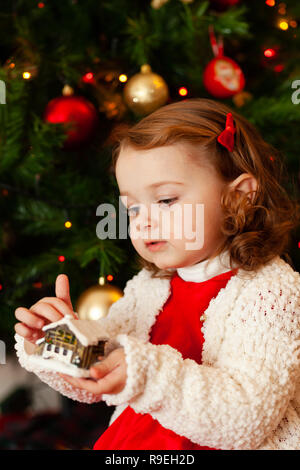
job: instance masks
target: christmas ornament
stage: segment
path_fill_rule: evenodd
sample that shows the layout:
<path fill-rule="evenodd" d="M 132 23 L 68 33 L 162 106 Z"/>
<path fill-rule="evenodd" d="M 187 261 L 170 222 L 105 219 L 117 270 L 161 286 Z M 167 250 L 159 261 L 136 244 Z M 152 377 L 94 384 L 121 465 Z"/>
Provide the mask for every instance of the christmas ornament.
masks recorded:
<path fill-rule="evenodd" d="M 129 79 L 124 88 L 124 99 L 128 107 L 137 114 L 141 115 L 145 115 L 150 113 L 162 106 L 166 103 L 169 97 L 169 92 L 167 84 L 161 76 L 152 72 L 150 65 L 146 64 L 141 66 L 141 71 Z"/>
<path fill-rule="evenodd" d="M 215 97 L 223 99 L 231 97 L 237 93 L 241 92 L 245 85 L 245 80 L 243 72 L 237 63 L 229 57 L 224 56 L 223 51 L 223 39 L 216 40 L 212 26 L 210 26 L 209 31 L 211 45 L 215 58 L 211 60 L 205 68 L 203 78 L 204 85 L 208 92 Z"/>
<path fill-rule="evenodd" d="M 111 305 L 118 300 L 123 296 L 123 292 L 118 288 L 110 284 L 106 284 L 102 285 L 98 284 L 89 288 L 81 294 L 77 302 L 76 309 L 80 319 L 85 320 L 98 320 L 98 319 L 106 316 L 108 312 Z"/>
<path fill-rule="evenodd" d="M 107 349 L 109 338 L 108 334 L 98 321 L 82 320 L 75 318 L 71 315 L 67 314 L 61 319 L 55 322 L 50 323 L 42 328 L 45 333 L 44 337 L 37 340 L 34 353 L 30 355 L 29 361 L 33 364 L 38 365 L 43 370 L 50 370 L 70 375 L 76 377 L 90 377 L 89 368 L 101 358 L 103 359 L 107 354 Z"/>
<path fill-rule="evenodd" d="M 66 132 L 68 136 L 66 141 L 64 143 L 64 148 L 72 148 L 86 142 L 93 135 L 98 123 L 98 117 L 97 112 L 93 104 L 83 97 L 70 95 L 68 96 L 63 96 L 52 99 L 47 106 L 44 113 L 44 121 L 51 123 L 60 123 L 68 126 Z"/>
<path fill-rule="evenodd" d="M 237 5 L 240 1 L 241 0 L 211 0 L 211 4 L 214 9 L 219 11 L 223 11 L 233 6 Z"/>

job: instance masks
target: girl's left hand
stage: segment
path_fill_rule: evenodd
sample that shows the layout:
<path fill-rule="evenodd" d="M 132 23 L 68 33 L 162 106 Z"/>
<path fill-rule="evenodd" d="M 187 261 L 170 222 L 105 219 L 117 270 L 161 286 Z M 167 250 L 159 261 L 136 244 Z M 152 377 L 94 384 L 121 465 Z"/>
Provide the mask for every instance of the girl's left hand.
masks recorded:
<path fill-rule="evenodd" d="M 122 391 L 125 386 L 127 378 L 127 365 L 126 363 L 124 350 L 122 347 L 112 351 L 102 362 L 90 368 L 90 374 L 93 380 L 89 378 L 78 378 L 63 374 L 58 374 L 62 377 L 69 383 L 79 388 L 95 394 L 116 394 Z"/>

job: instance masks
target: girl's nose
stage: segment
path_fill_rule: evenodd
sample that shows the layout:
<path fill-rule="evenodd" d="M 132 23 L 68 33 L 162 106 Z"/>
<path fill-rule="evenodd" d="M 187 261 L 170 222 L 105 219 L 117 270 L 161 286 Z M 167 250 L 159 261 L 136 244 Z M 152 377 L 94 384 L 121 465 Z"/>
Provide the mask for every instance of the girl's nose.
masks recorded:
<path fill-rule="evenodd" d="M 152 230 L 158 227 L 158 219 L 156 215 L 155 214 L 155 209 L 150 206 L 141 206 L 139 213 L 135 221 L 135 226 L 138 231 L 142 232 L 148 229 L 152 229 Z"/>

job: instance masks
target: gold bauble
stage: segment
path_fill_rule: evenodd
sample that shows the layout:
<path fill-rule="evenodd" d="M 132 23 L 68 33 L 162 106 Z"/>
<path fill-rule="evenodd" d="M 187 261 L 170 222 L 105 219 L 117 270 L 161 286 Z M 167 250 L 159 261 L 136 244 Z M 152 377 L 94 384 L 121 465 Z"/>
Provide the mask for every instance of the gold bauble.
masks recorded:
<path fill-rule="evenodd" d="M 141 71 L 129 79 L 124 88 L 124 100 L 128 107 L 136 114 L 145 115 L 150 113 L 157 109 L 166 103 L 169 97 L 169 92 L 167 84 L 161 76 L 152 72 L 150 65 L 145 64 L 141 66 Z"/>
<path fill-rule="evenodd" d="M 80 319 L 89 320 L 97 320 L 101 318 L 106 316 L 109 310 L 111 305 L 122 297 L 124 293 L 117 287 L 109 284 L 99 285 L 101 284 L 90 287 L 82 293 L 78 299 L 76 306 L 76 311 Z"/>

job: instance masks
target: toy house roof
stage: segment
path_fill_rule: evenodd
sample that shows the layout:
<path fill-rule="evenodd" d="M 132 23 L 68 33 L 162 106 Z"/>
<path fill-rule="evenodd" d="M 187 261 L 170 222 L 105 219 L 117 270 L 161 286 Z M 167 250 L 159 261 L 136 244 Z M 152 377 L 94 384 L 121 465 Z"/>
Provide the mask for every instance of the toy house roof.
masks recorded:
<path fill-rule="evenodd" d="M 101 321 L 91 320 L 84 320 L 76 319 L 70 315 L 66 315 L 61 319 L 55 322 L 53 322 L 43 327 L 43 331 L 46 331 L 50 329 L 55 328 L 60 325 L 66 325 L 72 332 L 80 342 L 84 346 L 96 345 L 100 341 L 109 339 L 107 333 L 101 325 Z M 44 341 L 44 338 L 42 338 L 35 343 L 38 344 Z"/>

